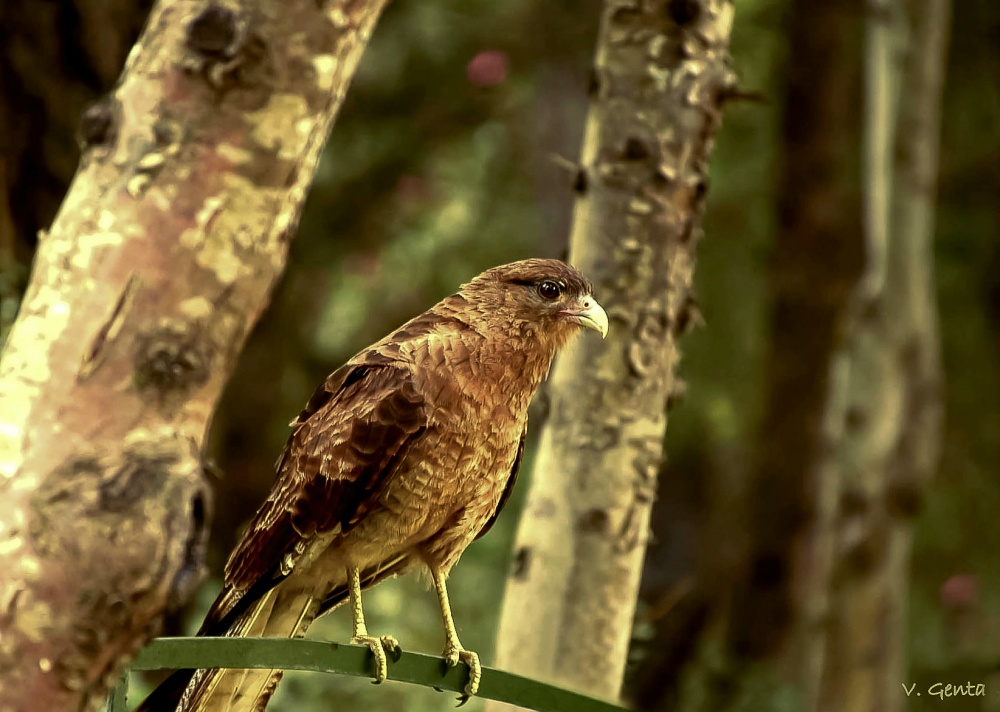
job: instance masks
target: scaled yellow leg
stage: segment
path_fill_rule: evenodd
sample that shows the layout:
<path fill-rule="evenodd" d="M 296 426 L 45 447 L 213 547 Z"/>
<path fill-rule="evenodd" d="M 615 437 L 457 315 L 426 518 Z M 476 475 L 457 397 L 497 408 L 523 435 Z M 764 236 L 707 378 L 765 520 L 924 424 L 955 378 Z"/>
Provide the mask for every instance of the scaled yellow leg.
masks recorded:
<path fill-rule="evenodd" d="M 454 666 L 460 661 L 464 662 L 470 667 L 469 680 L 465 688 L 466 695 L 476 695 L 482 676 L 482 669 L 478 654 L 474 652 L 463 648 L 459 639 L 453 618 L 446 586 L 446 577 L 441 571 L 431 568 L 432 575 L 440 606 L 446 635 L 446 643 L 443 656 L 448 665 Z"/>
<path fill-rule="evenodd" d="M 352 613 L 352 624 L 353 634 L 351 640 L 351 644 L 367 645 L 371 650 L 375 658 L 375 665 L 376 669 L 374 683 L 379 684 L 386 680 L 388 667 L 386 653 L 391 652 L 395 654 L 399 652 L 399 645 L 395 638 L 387 635 L 379 637 L 368 635 L 361 599 L 360 573 L 357 568 L 347 568 L 347 575 L 349 587 L 349 601 Z"/>

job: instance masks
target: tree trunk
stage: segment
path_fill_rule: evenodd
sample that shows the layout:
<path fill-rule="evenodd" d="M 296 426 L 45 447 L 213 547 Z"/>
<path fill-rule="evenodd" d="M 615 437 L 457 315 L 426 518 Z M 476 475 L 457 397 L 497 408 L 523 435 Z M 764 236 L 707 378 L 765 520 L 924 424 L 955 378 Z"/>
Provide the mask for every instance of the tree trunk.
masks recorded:
<path fill-rule="evenodd" d="M 333 3 L 256 1 L 237 4 L 191 0 L 164 0 L 157 5 L 115 91 L 84 113 L 82 133 L 86 148 L 78 173 L 48 234 L 42 237 L 28 290 L 0 364 L 0 688 L 3 710 L 80 709 L 95 704 L 126 657 L 153 634 L 165 609 L 185 599 L 200 576 L 208 492 L 199 456 L 215 403 L 247 333 L 258 316 L 281 269 L 319 153 L 384 0 Z"/>
<path fill-rule="evenodd" d="M 902 689 L 912 516 L 917 513 L 924 486 L 938 464 L 941 413 L 938 329 L 932 272 L 933 208 L 937 167 L 938 128 L 949 11 L 949 0 L 908 0 L 880 5 L 869 19 L 866 164 L 868 204 L 866 226 L 867 270 L 859 284 L 842 355 L 848 377 L 843 438 L 828 458 L 841 473 L 843 489 L 836 527 L 837 545 L 826 656 L 829 661 L 821 679 L 808 680 L 814 709 L 901 710 L 905 703 Z"/>
<path fill-rule="evenodd" d="M 508 580 L 498 643 L 499 666 L 564 684 L 607 698 L 618 697 L 626 660 L 656 478 L 661 459 L 668 398 L 682 390 L 674 372 L 680 355 L 676 341 L 696 317 L 691 285 L 713 137 L 720 127 L 722 103 L 736 88 L 729 65 L 728 44 L 734 8 L 728 0 L 636 4 L 611 0 L 604 6 L 594 69 L 592 102 L 585 133 L 570 250 L 570 260 L 594 279 L 597 293 L 612 319 L 608 342 L 580 342 L 555 363 L 549 389 L 551 415 L 542 433 L 527 504 L 517 537 L 514 568 Z"/>
<path fill-rule="evenodd" d="M 822 593 L 827 592 L 833 536 L 827 511 L 836 506 L 836 480 L 815 469 L 831 425 L 823 420 L 829 393 L 838 393 L 838 385 L 830 383 L 830 363 L 849 296 L 861 268 L 860 194 L 856 178 L 859 92 L 861 4 L 839 0 L 793 0 L 787 26 L 790 45 L 782 122 L 782 154 L 778 180 L 778 228 L 770 277 L 772 294 L 771 351 L 765 370 L 766 406 L 754 446 L 755 458 L 748 486 L 747 568 L 735 589 L 728 628 L 729 646 L 737 659 L 786 659 L 792 678 L 804 666 L 823 666 L 812 651 L 788 644 L 799 621 L 813 621 L 823 613 Z"/>

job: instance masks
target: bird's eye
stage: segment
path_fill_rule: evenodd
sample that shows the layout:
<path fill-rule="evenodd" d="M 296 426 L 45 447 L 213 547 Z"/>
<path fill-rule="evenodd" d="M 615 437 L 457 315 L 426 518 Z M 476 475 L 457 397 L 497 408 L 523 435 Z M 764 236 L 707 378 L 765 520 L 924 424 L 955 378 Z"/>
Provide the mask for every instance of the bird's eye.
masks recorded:
<path fill-rule="evenodd" d="M 540 295 L 544 298 L 549 300 L 553 300 L 559 297 L 561 292 L 561 289 L 558 283 L 550 280 L 547 280 L 540 283 L 538 289 Z"/>

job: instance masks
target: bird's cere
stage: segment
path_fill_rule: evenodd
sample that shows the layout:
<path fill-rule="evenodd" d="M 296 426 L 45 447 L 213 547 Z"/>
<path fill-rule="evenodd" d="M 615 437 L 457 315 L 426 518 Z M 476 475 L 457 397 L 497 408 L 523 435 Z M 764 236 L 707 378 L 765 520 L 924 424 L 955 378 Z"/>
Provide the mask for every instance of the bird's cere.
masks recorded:
<path fill-rule="evenodd" d="M 567 309 L 562 311 L 569 319 L 585 327 L 599 332 L 602 338 L 606 338 L 609 328 L 609 321 L 607 313 L 593 297 L 588 296 L 580 299 L 578 308 Z"/>

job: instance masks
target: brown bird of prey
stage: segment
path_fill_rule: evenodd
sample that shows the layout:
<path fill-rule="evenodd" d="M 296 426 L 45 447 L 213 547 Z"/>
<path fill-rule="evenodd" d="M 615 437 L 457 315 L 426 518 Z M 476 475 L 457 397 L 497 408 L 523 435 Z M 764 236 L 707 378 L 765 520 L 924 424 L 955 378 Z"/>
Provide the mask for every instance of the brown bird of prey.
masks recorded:
<path fill-rule="evenodd" d="M 478 655 L 462 646 L 452 617 L 446 585 L 447 576 L 468 545 L 489 530 L 512 491 L 524 445 L 529 402 L 549 370 L 554 354 L 583 326 L 607 334 L 608 319 L 585 276 L 557 259 L 530 259 L 492 268 L 353 358 L 329 376 L 291 426 L 293 431 L 279 460 L 275 484 L 227 562 L 223 590 L 208 613 L 199 635 L 299 637 L 317 616 L 348 600 L 353 616 L 353 643 L 369 645 L 375 657 L 376 683 L 387 679 L 387 654 L 398 647 L 392 636 L 375 637 L 368 632 L 360 598 L 362 589 L 423 564 L 429 570 L 442 612 L 446 640 L 443 657 L 450 666 L 463 660 L 470 668 L 466 694 L 475 695 L 482 674 Z M 140 710 L 263 710 L 281 677 L 281 670 L 191 670 L 177 672 L 147 698 Z"/>

